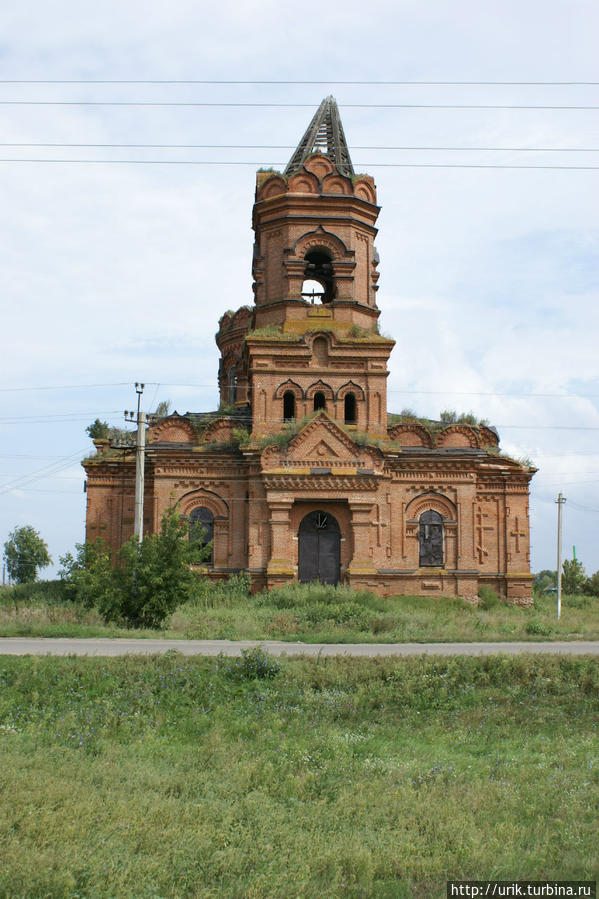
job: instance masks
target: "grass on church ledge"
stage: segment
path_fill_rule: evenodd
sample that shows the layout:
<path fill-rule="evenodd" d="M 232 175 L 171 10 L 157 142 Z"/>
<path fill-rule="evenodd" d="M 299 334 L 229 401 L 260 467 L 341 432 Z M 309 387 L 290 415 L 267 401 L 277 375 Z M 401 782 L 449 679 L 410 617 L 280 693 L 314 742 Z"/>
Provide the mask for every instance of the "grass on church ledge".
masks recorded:
<path fill-rule="evenodd" d="M 161 631 L 131 629 L 105 624 L 98 613 L 61 600 L 56 594 L 53 599 L 33 598 L 26 602 L 12 600 L 10 590 L 0 590 L 0 635 L 4 636 L 181 638 L 186 639 L 242 639 L 298 641 L 313 643 L 521 641 L 599 639 L 599 598 L 584 596 L 563 597 L 561 620 L 557 622 L 555 597 L 537 596 L 531 608 L 524 609 L 488 599 L 477 608 L 457 598 L 402 596 L 385 598 L 343 587 L 294 584 L 249 597 L 244 577 L 234 577 L 217 585 L 198 578 L 193 596 L 179 606 Z"/>
<path fill-rule="evenodd" d="M 1 838 L 0 895 L 16 899 L 85 897 L 131 899 L 203 897 L 289 899 L 294 897 L 436 899 L 446 896 L 446 879 L 594 880 L 598 877 L 597 838 L 599 660 L 540 656 L 471 658 L 349 659 L 225 659 L 187 658 L 173 651 L 164 656 L 109 658 L 6 657 L 0 660 Z"/>

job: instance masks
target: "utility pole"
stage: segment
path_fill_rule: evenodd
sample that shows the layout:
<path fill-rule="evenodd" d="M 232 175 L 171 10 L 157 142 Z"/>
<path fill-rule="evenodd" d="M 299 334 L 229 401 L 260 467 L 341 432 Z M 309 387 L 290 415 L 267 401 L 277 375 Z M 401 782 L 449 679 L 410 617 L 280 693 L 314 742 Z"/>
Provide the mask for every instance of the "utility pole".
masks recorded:
<path fill-rule="evenodd" d="M 145 444 L 146 414 L 141 409 L 141 398 L 145 385 L 136 381 L 135 388 L 137 395 L 137 414 L 135 418 L 133 412 L 125 412 L 125 419 L 131 421 L 136 421 L 137 427 L 136 452 L 135 510 L 134 529 L 134 535 L 140 543 L 143 537 L 144 480 L 145 458 Z"/>
<path fill-rule="evenodd" d="M 562 507 L 566 500 L 560 491 L 556 502 L 558 506 L 557 543 L 557 618 L 560 619 L 561 613 L 561 593 L 562 571 L 562 563 L 561 559 L 562 555 Z"/>

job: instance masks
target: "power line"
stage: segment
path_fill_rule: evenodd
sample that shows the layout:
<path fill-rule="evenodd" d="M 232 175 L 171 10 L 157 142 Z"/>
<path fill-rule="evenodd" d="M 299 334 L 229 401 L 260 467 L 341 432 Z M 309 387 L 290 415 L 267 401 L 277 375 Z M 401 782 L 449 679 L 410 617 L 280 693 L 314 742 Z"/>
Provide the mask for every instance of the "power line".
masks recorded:
<path fill-rule="evenodd" d="M 67 84 L 162 85 L 319 85 L 380 86 L 541 86 L 598 86 L 599 82 L 595 81 L 430 81 L 408 80 L 269 80 L 174 79 L 101 79 L 0 79 L 0 84 Z"/>
<path fill-rule="evenodd" d="M 0 100 L 0 105 L 12 106 L 91 106 L 134 107 L 153 107 L 157 108 L 170 107 L 211 108 L 305 108 L 314 109 L 314 103 L 247 102 L 241 101 L 222 102 L 202 101 L 178 101 L 86 100 Z M 340 108 L 367 109 L 436 109 L 497 110 L 552 110 L 561 111 L 565 110 L 584 111 L 598 110 L 599 106 L 593 105 L 534 105 L 512 104 L 428 104 L 384 103 L 339 103 Z"/>
<path fill-rule="evenodd" d="M 569 499 L 568 504 L 578 510 L 592 513 L 599 514 L 599 509 L 594 509 L 577 503 Z"/>
<path fill-rule="evenodd" d="M 29 387 L 22 387 L 0 388 L 0 392 L 42 391 L 49 390 L 83 389 L 100 388 L 118 386 L 128 386 L 133 382 L 110 382 L 112 383 L 94 384 L 79 384 L 62 385 L 46 386 L 48 385 Z"/>
<path fill-rule="evenodd" d="M 71 417 L 75 420 L 82 417 L 86 418 L 92 415 L 109 415 L 122 414 L 122 410 L 107 410 L 109 411 L 79 412 L 70 412 L 54 413 L 42 415 L 11 416 L 4 418 L 0 418 L 0 423 L 4 423 L 20 421 L 26 422 L 33 420 L 37 422 L 42 421 L 47 421 L 51 423 L 56 420 L 61 420 L 67 417 Z"/>
<path fill-rule="evenodd" d="M 82 452 L 85 452 L 85 448 L 83 449 L 64 457 L 57 462 L 52 463 L 28 474 L 19 476 L 4 484 L 0 485 L 0 494 L 23 487 L 43 477 L 50 477 L 71 466 L 74 462 L 78 460 Z"/>
<path fill-rule="evenodd" d="M 161 165 L 226 166 L 255 166 L 284 167 L 284 162 L 239 161 L 227 160 L 194 160 L 94 159 L 23 158 L 0 158 L 0 163 L 96 164 L 105 165 L 119 164 L 132 165 Z M 361 162 L 354 165 L 366 168 L 397 168 L 466 169 L 572 170 L 580 171 L 587 170 L 598 170 L 599 166 L 541 165 L 495 164 L 464 164 L 442 163 L 365 163 Z"/>
<path fill-rule="evenodd" d="M 387 392 L 394 394 L 417 395 L 464 396 L 523 398 L 599 399 L 599 394 L 535 392 L 527 393 L 519 393 L 484 391 L 425 390 L 421 389 L 388 388 Z M 0 392 L 16 392 L 75 389 L 100 388 L 122 386 L 133 386 L 131 381 L 89 384 L 43 385 L 13 387 L 9 388 L 0 387 Z M 205 387 L 216 388 L 216 382 L 176 383 L 152 382 L 147 379 L 144 383 L 148 386 L 171 388 L 200 389 Z M 90 412 L 89 415 L 110 414 L 119 414 L 113 410 L 106 412 Z M 59 415 L 68 414 L 78 415 L 85 413 L 74 412 L 70 413 L 55 413 Z"/>
<path fill-rule="evenodd" d="M 30 143 L 0 142 L 0 147 L 49 148 L 101 148 L 112 149 L 117 148 L 144 149 L 227 149 L 292 150 L 296 148 L 292 145 L 273 145 L 210 144 L 172 144 L 150 143 Z M 352 150 L 397 151 L 440 151 L 465 152 L 599 152 L 599 148 L 563 147 L 503 147 L 425 146 L 398 146 L 352 145 Z"/>

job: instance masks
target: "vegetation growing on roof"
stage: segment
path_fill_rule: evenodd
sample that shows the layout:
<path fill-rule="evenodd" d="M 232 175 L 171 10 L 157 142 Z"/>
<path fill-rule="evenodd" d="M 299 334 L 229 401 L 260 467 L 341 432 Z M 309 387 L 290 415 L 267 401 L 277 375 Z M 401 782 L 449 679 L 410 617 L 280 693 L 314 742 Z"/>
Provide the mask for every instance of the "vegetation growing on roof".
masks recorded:
<path fill-rule="evenodd" d="M 473 412 L 465 413 L 458 413 L 454 410 L 444 410 L 440 412 L 440 421 L 444 424 L 465 424 L 477 427 L 488 426 L 488 422 L 486 419 L 480 420 L 475 416 Z"/>
<path fill-rule="evenodd" d="M 284 332 L 281 326 L 273 324 L 249 331 L 246 336 L 249 338 L 256 338 L 260 339 L 265 338 L 273 338 L 280 340 L 291 342 L 301 342 L 301 335 L 288 333 Z"/>
<path fill-rule="evenodd" d="M 371 340 L 375 336 L 380 336 L 378 322 L 376 322 L 371 329 L 367 329 L 356 324 L 352 324 L 347 333 L 347 336 L 353 339 L 366 339 Z"/>
<path fill-rule="evenodd" d="M 410 408 L 405 408 L 399 413 L 388 413 L 387 419 L 389 427 L 401 423 L 415 423 L 420 424 L 426 428 L 432 434 L 449 426 L 454 424 L 465 425 L 478 429 L 484 427 L 490 427 L 488 419 L 477 419 L 473 412 L 465 413 L 458 413 L 454 410 L 444 410 L 440 412 L 439 420 L 435 420 L 420 416 Z"/>

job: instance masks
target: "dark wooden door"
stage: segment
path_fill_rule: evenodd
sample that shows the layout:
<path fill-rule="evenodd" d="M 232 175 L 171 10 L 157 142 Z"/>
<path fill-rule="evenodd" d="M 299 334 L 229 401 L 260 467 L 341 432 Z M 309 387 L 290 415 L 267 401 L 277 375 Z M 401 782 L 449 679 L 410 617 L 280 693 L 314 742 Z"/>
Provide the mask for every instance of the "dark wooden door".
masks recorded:
<path fill-rule="evenodd" d="M 426 566 L 443 567 L 443 519 L 441 515 L 434 511 L 430 510 L 425 512 L 420 516 L 419 529 L 419 562 L 420 566 Z"/>
<path fill-rule="evenodd" d="M 300 525 L 299 532 L 299 580 L 303 583 L 317 581 L 323 583 L 336 585 L 339 581 L 340 571 L 340 532 L 338 523 L 334 517 L 327 513 L 320 511 L 314 511 L 305 516 Z"/>

